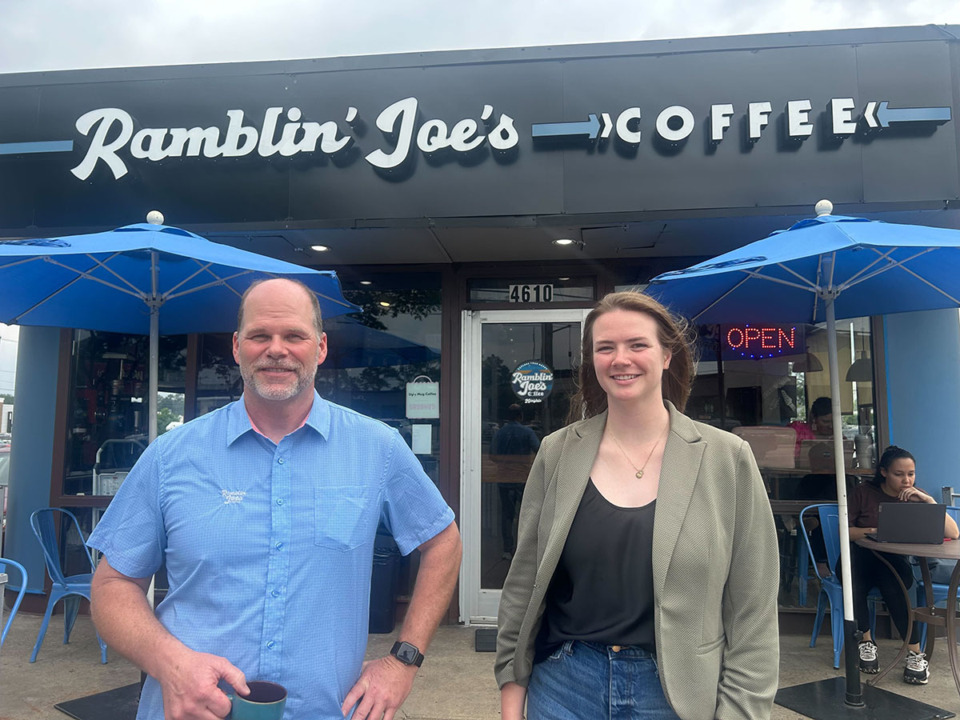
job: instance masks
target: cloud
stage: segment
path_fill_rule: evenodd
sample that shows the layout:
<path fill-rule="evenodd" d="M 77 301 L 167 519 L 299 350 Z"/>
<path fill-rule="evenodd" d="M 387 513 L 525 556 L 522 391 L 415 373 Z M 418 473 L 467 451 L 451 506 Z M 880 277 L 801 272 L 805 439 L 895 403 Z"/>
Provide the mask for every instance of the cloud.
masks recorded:
<path fill-rule="evenodd" d="M 64 0 L 0 0 L 0 72 L 324 57 L 473 48 L 489 48 L 798 31 L 834 28 L 960 23 L 960 4 L 954 0 L 789 0 L 680 0 L 641 4 L 633 0 L 492 0 L 482 3 L 457 3 L 446 0 L 367 0 L 361 4 L 327 0 L 201 0 L 87 0 L 81 3 Z"/>

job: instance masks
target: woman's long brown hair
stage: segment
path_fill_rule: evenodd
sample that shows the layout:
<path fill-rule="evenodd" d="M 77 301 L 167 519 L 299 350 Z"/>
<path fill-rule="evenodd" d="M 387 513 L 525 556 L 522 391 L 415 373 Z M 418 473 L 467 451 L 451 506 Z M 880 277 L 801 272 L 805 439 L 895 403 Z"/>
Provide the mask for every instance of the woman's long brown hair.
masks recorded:
<path fill-rule="evenodd" d="M 671 402 L 682 412 L 689 397 L 695 376 L 695 331 L 686 320 L 673 314 L 665 307 L 651 297 L 635 291 L 609 293 L 594 307 L 585 320 L 582 337 L 581 360 L 578 376 L 578 391 L 571 399 L 568 423 L 595 416 L 607 409 L 607 396 L 597 380 L 593 359 L 593 326 L 599 317 L 616 309 L 646 314 L 656 322 L 658 329 L 658 341 L 671 356 L 670 364 L 663 374 L 662 389 L 663 397 Z"/>

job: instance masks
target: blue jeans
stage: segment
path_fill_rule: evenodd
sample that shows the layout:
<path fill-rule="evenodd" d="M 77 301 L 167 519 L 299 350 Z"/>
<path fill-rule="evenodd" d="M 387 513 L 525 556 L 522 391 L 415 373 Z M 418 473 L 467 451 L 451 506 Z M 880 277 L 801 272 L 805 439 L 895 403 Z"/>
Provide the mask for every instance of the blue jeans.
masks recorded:
<path fill-rule="evenodd" d="M 550 657 L 534 666 L 527 693 L 527 720 L 680 720 L 668 703 L 662 691 L 655 656 L 637 647 L 623 647 L 617 650 L 610 646 L 578 641 L 567 641 Z"/>

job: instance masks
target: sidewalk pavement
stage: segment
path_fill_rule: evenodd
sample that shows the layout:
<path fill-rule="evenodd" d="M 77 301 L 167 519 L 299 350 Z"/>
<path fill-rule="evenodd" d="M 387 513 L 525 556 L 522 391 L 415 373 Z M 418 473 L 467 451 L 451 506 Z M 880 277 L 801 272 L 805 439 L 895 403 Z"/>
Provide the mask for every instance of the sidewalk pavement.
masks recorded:
<path fill-rule="evenodd" d="M 35 665 L 27 662 L 42 618 L 22 613 L 16 619 L 6 643 L 0 650 L 0 720 L 65 720 L 68 716 L 55 709 L 54 704 L 137 682 L 140 671 L 111 651 L 107 665 L 101 665 L 90 616 L 81 615 L 77 620 L 69 645 L 62 645 L 62 615 L 54 616 Z M 415 681 L 413 691 L 397 716 L 397 720 L 496 720 L 499 716 L 499 698 L 492 670 L 494 654 L 474 652 L 474 629 L 452 626 L 440 628 Z M 833 669 L 830 636 L 822 634 L 816 648 L 809 648 L 809 637 L 781 636 L 780 686 L 786 687 L 843 675 Z M 950 675 L 945 640 L 939 638 L 931 665 L 932 675 L 928 686 L 909 686 L 902 683 L 900 669 L 893 669 L 880 685 L 883 689 L 955 712 L 960 712 L 960 697 Z M 395 639 L 394 635 L 370 635 L 369 657 L 385 654 Z M 892 640 L 880 640 L 881 662 L 894 656 L 900 643 Z M 792 720 L 806 717 L 776 705 L 771 720 Z"/>

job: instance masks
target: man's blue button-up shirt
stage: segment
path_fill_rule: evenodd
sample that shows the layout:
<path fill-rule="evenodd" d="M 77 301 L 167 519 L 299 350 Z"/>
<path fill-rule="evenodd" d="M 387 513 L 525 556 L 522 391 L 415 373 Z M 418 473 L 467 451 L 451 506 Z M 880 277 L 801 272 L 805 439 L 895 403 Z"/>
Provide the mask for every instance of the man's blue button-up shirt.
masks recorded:
<path fill-rule="evenodd" d="M 103 553 L 113 568 L 129 577 L 151 577 L 165 560 L 170 591 L 156 609 L 160 622 L 191 649 L 224 656 L 252 679 L 276 681 L 288 688 L 285 719 L 341 720 L 340 706 L 359 674 L 366 647 L 374 539 L 382 519 L 405 555 L 452 523 L 455 516 L 397 431 L 383 424 L 315 396 L 306 424 L 276 444 L 253 430 L 242 399 L 165 434 L 149 446 L 122 486 L 87 543 Z M 149 677 L 140 702 L 138 720 L 163 720 L 161 688 Z"/>

